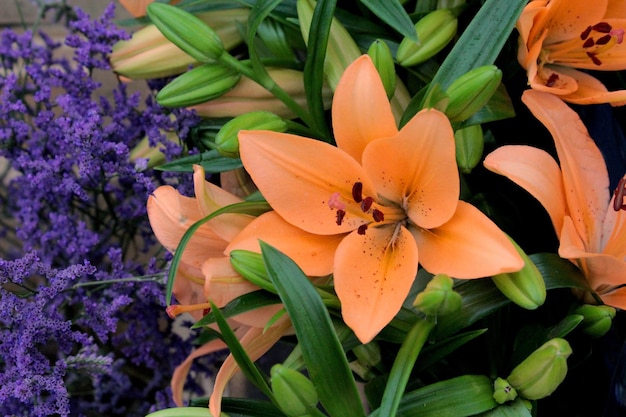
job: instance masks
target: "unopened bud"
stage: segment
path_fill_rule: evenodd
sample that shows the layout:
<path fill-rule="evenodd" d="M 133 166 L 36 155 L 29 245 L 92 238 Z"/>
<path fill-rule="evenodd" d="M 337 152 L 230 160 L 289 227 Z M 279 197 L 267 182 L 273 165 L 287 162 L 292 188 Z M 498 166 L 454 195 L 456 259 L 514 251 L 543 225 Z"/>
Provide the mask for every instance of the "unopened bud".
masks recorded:
<path fill-rule="evenodd" d="M 288 417 L 298 417 L 307 415 L 309 411 L 317 406 L 318 400 L 318 395 L 312 382 L 305 376 L 301 373 L 285 366 L 281 364 L 276 364 L 271 368 L 270 375 L 270 379 L 271 387 L 280 408 Z"/>
<path fill-rule="evenodd" d="M 255 111 L 235 117 L 224 125 L 216 135 L 215 142 L 218 151 L 221 155 L 234 158 L 239 157 L 239 149 L 238 134 L 240 130 L 266 130 L 278 132 L 285 132 L 287 129 L 287 123 L 281 118 L 273 113 L 266 111 Z"/>
<path fill-rule="evenodd" d="M 413 306 L 425 314 L 431 316 L 440 315 L 444 315 L 456 312 L 462 307 L 462 298 L 453 288 L 453 281 L 451 277 L 445 274 L 437 274 L 431 280 L 423 291 L 418 294 L 414 302 Z"/>
<path fill-rule="evenodd" d="M 515 400 L 517 397 L 517 392 L 506 379 L 498 378 L 494 382 L 494 391 L 493 398 L 498 404 L 502 404 L 506 402 Z"/>
<path fill-rule="evenodd" d="M 484 138 L 482 128 L 480 124 L 472 125 L 465 128 L 457 130 L 454 134 L 455 140 L 455 148 L 457 165 L 462 173 L 469 174 L 473 169 L 481 160 L 484 148 Z"/>
<path fill-rule="evenodd" d="M 163 88 L 157 95 L 157 102 L 161 105 L 167 107 L 185 107 L 204 102 L 219 97 L 233 88 L 238 82 L 241 76 L 238 72 L 224 65 L 217 63 L 205 64 L 195 68 L 179 76 Z"/>
<path fill-rule="evenodd" d="M 367 53 L 370 57 L 380 76 L 388 98 L 391 98 L 394 94 L 396 87 L 396 75 L 393 57 L 389 46 L 382 40 L 378 39 L 372 43 Z"/>
<path fill-rule="evenodd" d="M 150 4 L 147 9 L 147 13 L 151 20 L 163 34 L 170 41 L 198 61 L 203 63 L 210 62 L 219 59 L 225 50 L 223 43 L 217 33 L 200 19 L 192 14 L 180 8 L 166 4 L 156 2 Z"/>
<path fill-rule="evenodd" d="M 584 333 L 593 338 L 599 338 L 608 332 L 612 325 L 612 321 L 616 314 L 615 308 L 605 305 L 583 305 L 575 310 L 574 313 L 583 316 L 583 321 L 578 325 Z"/>
<path fill-rule="evenodd" d="M 502 72 L 495 65 L 489 65 L 476 68 L 457 78 L 448 88 L 446 92 L 449 97 L 449 102 L 445 112 L 451 121 L 463 121 L 468 119 L 485 105 L 497 90 L 500 84 L 502 77 Z"/>
<path fill-rule="evenodd" d="M 544 304 L 546 297 L 546 289 L 545 282 L 541 273 L 533 262 L 519 246 L 510 238 L 511 242 L 524 262 L 524 266 L 520 271 L 508 273 L 495 274 L 492 278 L 497 288 L 510 300 L 521 307 L 529 310 L 533 310 Z"/>
<path fill-rule="evenodd" d="M 548 396 L 553 393 L 564 379 L 567 373 L 567 358 L 571 355 L 572 350 L 569 344 L 565 339 L 559 338 L 554 338 L 547 342 L 536 350 L 530 355 L 511 372 L 507 379 L 511 386 L 516 389 L 517 393 L 522 397 L 529 400 L 537 400 Z"/>
<path fill-rule="evenodd" d="M 276 290 L 271 281 L 267 273 L 263 259 L 261 254 L 245 250 L 232 250 L 230 253 L 230 262 L 234 270 L 247 280 L 261 288 L 276 294 Z"/>
<path fill-rule="evenodd" d="M 458 21 L 454 13 L 449 9 L 439 9 L 429 13 L 418 21 L 415 25 L 419 43 L 415 43 L 412 39 L 404 38 L 399 45 L 396 56 L 397 61 L 403 66 L 407 67 L 416 65 L 426 61 L 442 50 L 454 37 L 457 31 Z"/>

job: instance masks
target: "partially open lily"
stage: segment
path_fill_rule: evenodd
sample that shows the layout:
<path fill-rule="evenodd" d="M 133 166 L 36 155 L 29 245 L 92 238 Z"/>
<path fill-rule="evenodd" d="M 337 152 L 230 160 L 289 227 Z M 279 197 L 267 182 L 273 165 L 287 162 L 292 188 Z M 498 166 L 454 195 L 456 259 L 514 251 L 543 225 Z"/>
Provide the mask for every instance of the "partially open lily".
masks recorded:
<path fill-rule="evenodd" d="M 507 177 L 526 190 L 540 202 L 549 214 L 560 242 L 559 255 L 576 263 L 584 273 L 590 286 L 606 304 L 622 309 L 626 308 L 626 227 L 626 214 L 623 209 L 624 187 L 623 180 L 612 198 L 610 193 L 608 172 L 602 155 L 577 114 L 558 98 L 549 94 L 529 90 L 524 93 L 522 99 L 532 112 L 546 127 L 554 138 L 560 166 L 547 152 L 533 147 L 518 145 L 502 146 L 487 156 L 484 163 L 487 168 Z"/>
<path fill-rule="evenodd" d="M 554 94 L 568 102 L 579 104 L 608 103 L 621 106 L 626 100 L 626 90 L 609 92 L 603 84 L 591 75 L 576 69 L 608 71 L 613 71 L 626 69 L 626 43 L 624 43 L 624 31 L 626 27 L 626 3 L 618 0 L 599 0 L 595 1 L 571 0 L 533 0 L 526 6 L 517 23 L 517 28 L 520 34 L 520 44 L 518 52 L 518 60 L 527 71 L 529 84 L 533 89 Z"/>
<path fill-rule="evenodd" d="M 459 180 L 452 127 L 444 114 L 435 110 L 423 110 L 398 131 L 382 82 L 369 56 L 362 56 L 347 68 L 336 90 L 332 106 L 333 125 L 337 146 L 293 135 L 266 131 L 244 131 L 239 134 L 241 157 L 245 167 L 264 196 L 277 213 L 289 223 L 312 234 L 341 238 L 334 257 L 334 286 L 341 301 L 344 320 L 362 342 L 369 342 L 399 312 L 418 270 L 418 259 L 431 273 L 446 273 L 457 278 L 478 278 L 502 272 L 519 270 L 523 264 L 515 249 L 501 230 L 476 208 L 459 200 Z"/>

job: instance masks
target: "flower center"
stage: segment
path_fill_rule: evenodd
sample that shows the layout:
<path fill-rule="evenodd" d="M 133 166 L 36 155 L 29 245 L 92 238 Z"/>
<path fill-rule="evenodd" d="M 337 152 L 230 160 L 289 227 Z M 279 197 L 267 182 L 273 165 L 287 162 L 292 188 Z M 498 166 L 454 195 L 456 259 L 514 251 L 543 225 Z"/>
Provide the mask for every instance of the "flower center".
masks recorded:
<path fill-rule="evenodd" d="M 624 204 L 624 197 L 626 197 L 626 174 L 618 183 L 617 187 L 614 192 L 613 210 L 617 211 L 622 210 L 626 210 L 626 204 Z"/>
<path fill-rule="evenodd" d="M 580 35 L 580 38 L 583 42 L 582 47 L 585 53 L 594 64 L 599 66 L 602 65 L 602 61 L 598 57 L 598 55 L 610 49 L 614 46 L 623 42 L 624 36 L 624 29 L 614 29 L 608 22 L 600 22 L 592 26 L 588 26 Z"/>

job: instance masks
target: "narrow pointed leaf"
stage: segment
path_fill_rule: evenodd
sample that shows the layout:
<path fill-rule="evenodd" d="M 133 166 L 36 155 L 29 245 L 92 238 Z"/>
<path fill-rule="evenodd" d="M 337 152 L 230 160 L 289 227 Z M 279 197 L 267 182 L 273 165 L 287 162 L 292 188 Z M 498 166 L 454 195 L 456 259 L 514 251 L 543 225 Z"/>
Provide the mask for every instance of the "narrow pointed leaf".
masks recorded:
<path fill-rule="evenodd" d="M 246 312 L 270 305 L 278 304 L 280 301 L 276 296 L 265 291 L 259 290 L 239 296 L 224 306 L 221 310 L 222 314 L 226 319 Z M 211 311 L 191 326 L 192 329 L 199 328 L 212 324 L 216 321 L 215 315 L 213 311 Z"/>
<path fill-rule="evenodd" d="M 193 165 L 201 165 L 204 169 L 206 173 L 219 173 L 239 168 L 244 166 L 239 158 L 233 158 L 221 156 L 217 150 L 211 150 L 202 153 L 181 158 L 155 167 L 158 170 L 172 172 L 193 172 Z"/>
<path fill-rule="evenodd" d="M 379 18 L 404 36 L 409 38 L 415 42 L 419 42 L 413 22 L 399 0 L 388 0 L 383 2 L 379 0 L 361 0 L 362 3 Z"/>

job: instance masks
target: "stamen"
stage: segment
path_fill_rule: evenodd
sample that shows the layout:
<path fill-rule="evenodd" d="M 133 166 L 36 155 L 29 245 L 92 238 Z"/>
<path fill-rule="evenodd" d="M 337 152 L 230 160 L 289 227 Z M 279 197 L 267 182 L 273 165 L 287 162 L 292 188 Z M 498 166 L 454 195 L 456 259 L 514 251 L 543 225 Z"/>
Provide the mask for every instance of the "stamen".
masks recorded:
<path fill-rule="evenodd" d="M 368 227 L 367 223 L 362 225 L 360 225 L 357 230 L 357 233 L 361 235 L 364 235 Z"/>
<path fill-rule="evenodd" d="M 609 34 L 607 34 L 598 39 L 595 43 L 597 45 L 604 45 L 608 43 L 612 38 L 613 37 Z"/>
<path fill-rule="evenodd" d="M 339 209 L 336 213 L 336 223 L 339 227 L 341 225 L 345 216 L 346 212 L 343 210 Z"/>
<path fill-rule="evenodd" d="M 166 308 L 166 312 L 171 319 L 173 319 L 179 315 L 186 312 L 190 312 L 200 310 L 202 310 L 204 315 L 206 315 L 211 307 L 211 303 L 200 303 L 202 304 L 182 305 L 171 305 Z"/>
<path fill-rule="evenodd" d="M 374 209 L 372 214 L 374 219 L 376 222 L 380 222 L 384 220 L 384 213 L 381 211 L 377 209 Z"/>
<path fill-rule="evenodd" d="M 364 212 L 368 212 L 370 209 L 374 201 L 374 199 L 373 198 L 368 196 L 369 197 L 364 198 L 361 203 L 361 210 Z"/>
<path fill-rule="evenodd" d="M 626 204 L 624 204 L 624 198 L 626 195 L 626 176 L 624 176 L 618 183 L 617 187 L 614 192 L 613 210 L 617 211 L 622 210 L 626 210 Z"/>
<path fill-rule="evenodd" d="M 552 73 L 548 78 L 548 79 L 546 82 L 546 86 L 549 87 L 553 87 L 556 83 L 558 81 L 559 77 L 557 73 Z"/>
<path fill-rule="evenodd" d="M 592 38 L 588 38 L 583 44 L 583 48 L 589 48 L 595 45 L 594 39 Z"/>
<path fill-rule="evenodd" d="M 362 190 L 363 186 L 361 182 L 355 182 L 352 189 L 352 196 L 355 202 L 359 203 L 363 200 L 362 195 Z"/>
<path fill-rule="evenodd" d="M 590 26 L 588 26 L 580 35 L 581 40 L 586 40 L 592 30 L 592 27 Z"/>
<path fill-rule="evenodd" d="M 611 29 L 612 31 L 612 27 L 609 23 L 605 22 L 600 22 L 595 25 L 593 25 L 592 29 L 595 31 L 602 33 L 610 33 Z"/>
<path fill-rule="evenodd" d="M 590 52 L 586 52 L 587 55 L 591 60 L 594 64 L 599 66 L 603 64 L 602 63 L 597 57 L 595 53 Z"/>
<path fill-rule="evenodd" d="M 341 201 L 340 198 L 340 192 L 336 192 L 331 195 L 331 196 L 328 202 L 329 207 L 332 209 L 343 210 L 344 212 L 346 208 L 346 204 Z"/>

